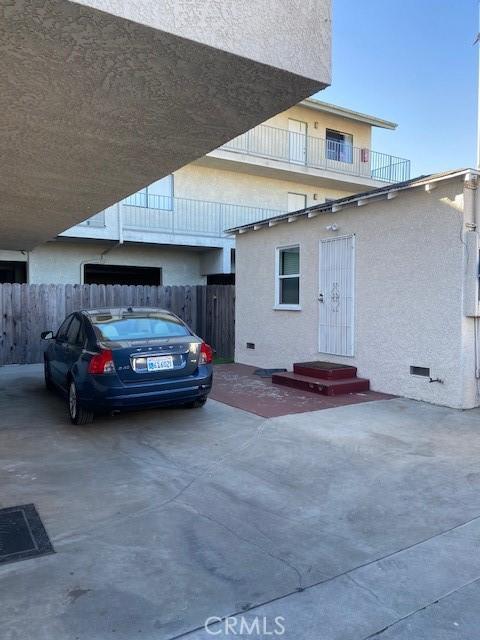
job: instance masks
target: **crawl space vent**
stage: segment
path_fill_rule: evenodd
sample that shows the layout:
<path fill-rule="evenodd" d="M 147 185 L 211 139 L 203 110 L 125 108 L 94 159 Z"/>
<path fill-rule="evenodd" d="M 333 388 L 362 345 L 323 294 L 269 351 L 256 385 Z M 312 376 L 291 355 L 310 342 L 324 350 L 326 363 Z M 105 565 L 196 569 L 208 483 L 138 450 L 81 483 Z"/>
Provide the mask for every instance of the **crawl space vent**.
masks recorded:
<path fill-rule="evenodd" d="M 430 377 L 430 369 L 425 367 L 414 366 L 410 366 L 410 374 L 413 375 L 419 376 Z"/>

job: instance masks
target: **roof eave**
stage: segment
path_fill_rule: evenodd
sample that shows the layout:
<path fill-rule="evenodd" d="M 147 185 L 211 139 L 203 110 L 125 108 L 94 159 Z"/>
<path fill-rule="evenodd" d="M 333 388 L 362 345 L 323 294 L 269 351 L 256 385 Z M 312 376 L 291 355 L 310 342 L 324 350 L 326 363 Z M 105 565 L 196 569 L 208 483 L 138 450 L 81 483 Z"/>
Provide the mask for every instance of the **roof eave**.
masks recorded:
<path fill-rule="evenodd" d="M 328 103 L 312 98 L 308 98 L 299 103 L 301 105 L 314 110 L 344 117 L 377 127 L 391 130 L 395 130 L 398 126 L 397 123 L 366 114 Z"/>
<path fill-rule="evenodd" d="M 229 229 L 224 233 L 233 234 L 242 234 L 252 230 L 257 230 L 265 227 L 267 228 L 283 222 L 292 222 L 294 218 L 297 219 L 303 217 L 308 219 L 323 214 L 332 214 L 346 207 L 359 202 L 363 205 L 385 196 L 389 199 L 394 198 L 391 194 L 395 194 L 402 191 L 442 181 L 456 178 L 462 175 L 471 174 L 480 175 L 480 170 L 466 168 L 447 172 L 421 176 L 406 183 L 397 183 L 382 188 L 359 194 L 338 199 L 331 202 L 327 205 L 323 204 L 316 207 L 309 207 L 298 212 L 292 212 Z"/>

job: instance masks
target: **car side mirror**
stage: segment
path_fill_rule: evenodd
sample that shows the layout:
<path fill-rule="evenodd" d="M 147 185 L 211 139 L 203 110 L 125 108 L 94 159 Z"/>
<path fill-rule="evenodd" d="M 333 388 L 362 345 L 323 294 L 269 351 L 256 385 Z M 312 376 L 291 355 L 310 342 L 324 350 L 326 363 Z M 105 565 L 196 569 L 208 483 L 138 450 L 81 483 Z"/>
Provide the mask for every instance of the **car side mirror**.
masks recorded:
<path fill-rule="evenodd" d="M 54 335 L 52 331 L 45 331 L 41 333 L 41 339 L 45 340 L 49 340 L 54 338 Z"/>

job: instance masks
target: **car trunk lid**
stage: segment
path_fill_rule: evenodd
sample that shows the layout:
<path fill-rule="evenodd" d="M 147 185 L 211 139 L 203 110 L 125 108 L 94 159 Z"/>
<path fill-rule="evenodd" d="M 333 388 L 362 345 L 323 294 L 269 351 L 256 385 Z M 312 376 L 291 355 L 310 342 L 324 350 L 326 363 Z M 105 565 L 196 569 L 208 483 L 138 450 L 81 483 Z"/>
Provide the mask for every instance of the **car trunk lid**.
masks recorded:
<path fill-rule="evenodd" d="M 202 341 L 195 336 L 181 336 L 162 339 L 139 340 L 128 340 L 115 342 L 105 341 L 101 346 L 112 351 L 114 364 L 119 378 L 126 383 L 131 383 L 157 380 L 192 375 L 196 370 L 199 363 L 200 349 Z"/>

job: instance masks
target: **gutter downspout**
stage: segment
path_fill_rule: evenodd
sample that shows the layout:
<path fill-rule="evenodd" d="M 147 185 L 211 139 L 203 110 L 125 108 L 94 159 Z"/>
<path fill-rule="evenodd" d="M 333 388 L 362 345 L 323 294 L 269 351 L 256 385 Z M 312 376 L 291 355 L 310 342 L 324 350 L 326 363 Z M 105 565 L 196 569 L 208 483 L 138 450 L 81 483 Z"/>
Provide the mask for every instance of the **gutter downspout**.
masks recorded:
<path fill-rule="evenodd" d="M 480 201 L 479 178 L 477 173 L 467 172 L 464 179 L 464 223 L 463 238 L 465 257 L 464 294 L 468 299 L 467 304 L 466 315 L 473 318 L 474 361 L 476 386 L 476 399 L 473 406 L 476 406 L 479 400 L 478 380 L 480 379 L 480 326 L 478 314 L 479 278 L 479 243 L 478 232 L 480 221 Z M 464 386 L 468 380 L 464 379 Z"/>
<path fill-rule="evenodd" d="M 123 221 L 122 210 L 120 202 L 118 203 L 117 204 L 117 211 L 118 231 L 119 245 L 123 244 L 124 241 L 123 236 Z"/>
<path fill-rule="evenodd" d="M 103 260 L 106 255 L 124 243 L 123 230 L 123 219 L 121 205 L 120 203 L 117 203 L 117 213 L 118 235 L 118 240 L 115 244 L 103 251 L 100 255 L 99 259 L 92 259 L 84 260 L 80 262 L 80 284 L 84 284 L 84 266 L 87 264 L 103 264 Z"/>
<path fill-rule="evenodd" d="M 464 196 L 464 222 L 466 231 L 476 231 L 480 217 L 480 199 L 477 195 L 478 189 L 478 179 L 477 175 L 470 172 L 465 173 L 463 194 Z"/>
<path fill-rule="evenodd" d="M 472 181 L 475 181 L 476 187 L 472 192 L 474 196 L 473 211 L 473 229 L 476 233 L 477 238 L 476 249 L 476 259 L 478 264 L 479 250 L 478 233 L 480 222 L 480 194 L 478 182 L 479 178 L 477 174 Z M 480 379 L 480 355 L 479 351 L 480 329 L 480 323 L 477 315 L 474 319 L 474 336 L 475 358 L 475 377 L 477 381 Z M 477 282 L 479 281 L 480 275 L 478 265 L 477 268 Z M 478 382 L 477 384 L 477 396 L 478 394 Z"/>

